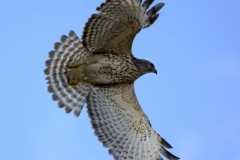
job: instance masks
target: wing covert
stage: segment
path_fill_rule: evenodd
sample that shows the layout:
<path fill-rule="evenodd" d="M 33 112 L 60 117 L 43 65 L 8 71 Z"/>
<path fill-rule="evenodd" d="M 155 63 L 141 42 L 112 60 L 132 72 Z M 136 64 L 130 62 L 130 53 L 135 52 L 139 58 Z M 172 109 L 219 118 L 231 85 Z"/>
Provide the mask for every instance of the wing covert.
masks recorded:
<path fill-rule="evenodd" d="M 83 44 L 93 53 L 101 53 L 103 52 L 119 54 L 131 54 L 131 48 L 133 40 L 136 35 L 141 29 L 149 26 L 155 22 L 159 15 L 157 13 L 164 5 L 164 3 L 159 3 L 147 11 L 153 0 L 145 0 L 141 6 L 141 0 L 107 0 L 106 2 L 101 4 L 100 7 L 97 7 L 98 14 L 93 14 L 85 25 L 82 37 Z"/>
<path fill-rule="evenodd" d="M 171 147 L 151 126 L 147 117 L 144 113 L 137 101 L 133 86 L 133 82 L 132 84 L 123 84 L 103 86 L 96 86 L 92 88 L 87 101 L 87 107 L 89 116 L 91 119 L 91 123 L 99 140 L 103 143 L 103 146 L 109 148 L 109 153 L 114 156 L 115 159 L 139 159 L 148 160 L 161 159 L 159 152 L 169 159 L 174 160 L 180 159 L 167 151 L 164 147 L 171 148 Z"/>

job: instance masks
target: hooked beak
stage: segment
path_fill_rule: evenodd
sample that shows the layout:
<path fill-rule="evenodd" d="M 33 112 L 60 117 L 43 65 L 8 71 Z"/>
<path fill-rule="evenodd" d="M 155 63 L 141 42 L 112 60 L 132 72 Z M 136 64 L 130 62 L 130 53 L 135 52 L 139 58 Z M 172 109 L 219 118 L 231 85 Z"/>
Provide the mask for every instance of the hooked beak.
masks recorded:
<path fill-rule="evenodd" d="M 157 76 L 157 70 L 156 69 L 152 72 L 155 73 Z"/>

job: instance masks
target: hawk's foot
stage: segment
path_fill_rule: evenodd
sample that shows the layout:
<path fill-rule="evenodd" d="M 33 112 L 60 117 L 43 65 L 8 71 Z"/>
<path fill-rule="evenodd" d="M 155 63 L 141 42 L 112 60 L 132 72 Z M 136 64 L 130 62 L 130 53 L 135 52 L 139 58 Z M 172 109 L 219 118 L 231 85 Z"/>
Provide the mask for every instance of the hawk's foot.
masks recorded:
<path fill-rule="evenodd" d="M 75 86 L 82 82 L 82 80 L 74 81 L 76 80 L 70 80 L 66 83 L 69 83 L 66 85 L 71 86 Z"/>
<path fill-rule="evenodd" d="M 71 69 L 75 69 L 87 64 L 88 63 L 83 62 L 85 63 L 77 64 L 70 64 L 69 67 Z"/>

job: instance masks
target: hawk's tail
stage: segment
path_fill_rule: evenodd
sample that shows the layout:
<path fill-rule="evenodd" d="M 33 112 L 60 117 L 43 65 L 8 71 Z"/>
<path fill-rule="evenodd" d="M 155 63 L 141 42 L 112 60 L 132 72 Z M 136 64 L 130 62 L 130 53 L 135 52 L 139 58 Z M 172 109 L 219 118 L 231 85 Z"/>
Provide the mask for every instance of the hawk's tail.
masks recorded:
<path fill-rule="evenodd" d="M 74 32 L 70 30 L 69 36 L 63 35 L 61 38 L 61 43 L 59 42 L 55 43 L 54 48 L 55 50 L 49 52 L 49 57 L 50 59 L 45 62 L 47 68 L 43 71 L 47 76 L 46 80 L 48 80 L 48 92 L 53 93 L 52 98 L 53 100 L 58 101 L 58 106 L 61 108 L 65 107 L 66 112 L 68 113 L 74 110 L 74 114 L 78 117 L 85 103 L 88 94 L 90 89 L 91 84 L 84 82 L 78 84 L 74 86 L 69 86 L 68 82 L 69 80 L 69 73 L 70 69 L 69 66 L 78 62 L 82 59 L 89 55 L 88 51 L 83 45 L 80 40 Z"/>

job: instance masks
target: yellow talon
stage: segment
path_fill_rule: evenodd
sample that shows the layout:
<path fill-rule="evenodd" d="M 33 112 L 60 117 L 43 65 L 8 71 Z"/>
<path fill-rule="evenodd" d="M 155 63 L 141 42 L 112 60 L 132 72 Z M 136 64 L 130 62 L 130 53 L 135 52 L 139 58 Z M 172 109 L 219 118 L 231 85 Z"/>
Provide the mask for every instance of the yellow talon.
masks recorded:
<path fill-rule="evenodd" d="M 86 65 L 88 63 L 82 63 L 80 64 L 73 64 L 69 65 L 70 70 L 71 69 L 78 68 L 83 65 Z"/>
<path fill-rule="evenodd" d="M 78 81 L 70 80 L 67 85 L 70 86 L 75 86 L 79 84 L 79 83 L 83 81 Z"/>
<path fill-rule="evenodd" d="M 83 81 L 82 78 L 79 77 L 80 67 L 87 64 L 85 61 L 84 63 L 76 64 L 71 64 L 69 65 L 70 73 L 72 76 L 70 76 L 74 78 L 70 79 L 72 78 L 69 78 L 67 84 L 69 86 L 75 86 L 79 84 L 79 83 Z M 80 79 L 82 80 L 79 80 Z"/>

